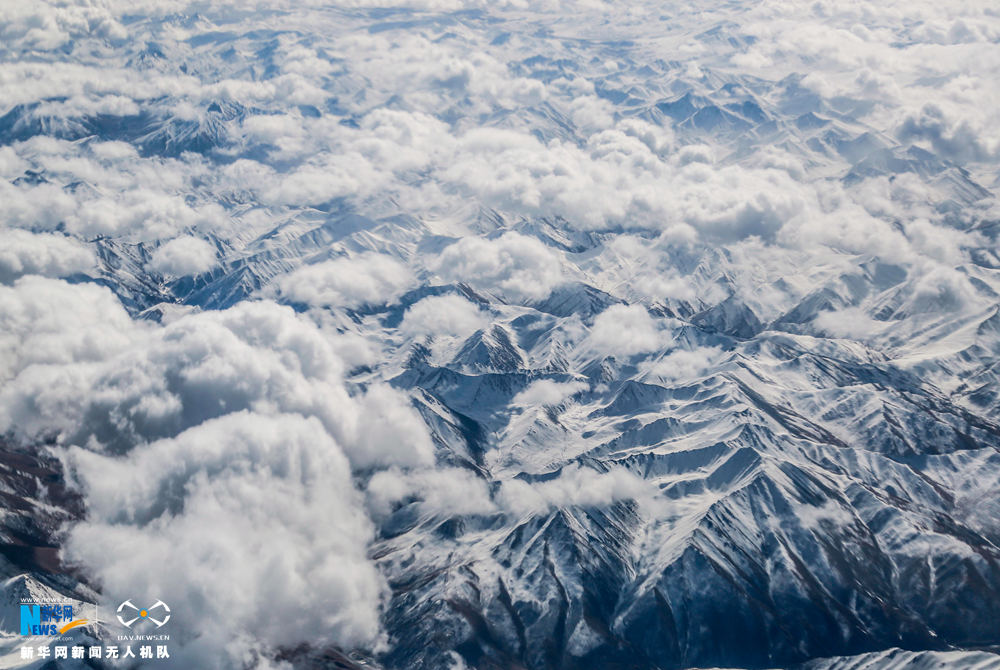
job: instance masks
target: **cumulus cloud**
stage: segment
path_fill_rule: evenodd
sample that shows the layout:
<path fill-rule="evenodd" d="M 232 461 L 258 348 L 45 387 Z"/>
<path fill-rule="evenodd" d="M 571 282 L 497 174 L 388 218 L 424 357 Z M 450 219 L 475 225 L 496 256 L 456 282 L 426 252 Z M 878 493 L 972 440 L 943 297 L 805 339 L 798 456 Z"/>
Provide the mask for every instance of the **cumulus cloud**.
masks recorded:
<path fill-rule="evenodd" d="M 433 269 L 447 280 L 464 282 L 476 288 L 498 291 L 502 295 L 516 301 L 539 300 L 547 297 L 553 288 L 563 282 L 560 257 L 557 253 L 538 240 L 515 232 L 508 232 L 495 239 L 465 238 L 447 247 L 433 263 Z"/>
<path fill-rule="evenodd" d="M 378 472 L 370 480 L 366 490 L 368 503 L 376 518 L 384 517 L 398 505 L 417 502 L 424 513 L 446 517 L 489 514 L 497 511 L 486 482 L 469 470 L 452 468 L 442 468 L 434 470 L 401 471 L 397 469 L 389 469 Z"/>
<path fill-rule="evenodd" d="M 407 397 L 402 393 L 387 386 L 376 386 L 369 389 L 359 401 L 354 426 L 354 439 L 349 442 L 347 450 L 353 464 L 361 468 L 393 465 L 408 466 L 429 465 L 434 462 L 434 448 L 421 419 L 409 405 Z"/>
<path fill-rule="evenodd" d="M 378 384 L 353 397 L 343 384 L 343 365 L 332 344 L 319 329 L 290 310 L 271 303 L 246 303 L 222 312 L 205 312 L 181 316 L 163 327 L 132 321 L 107 289 L 27 277 L 9 289 L 0 287 L 0 300 L 4 300 L 6 383 L 0 393 L 0 430 L 11 431 L 28 440 L 51 434 L 59 443 L 87 445 L 96 450 L 128 451 L 133 445 L 168 437 L 210 419 L 243 410 L 265 413 L 293 413 L 317 417 L 348 454 L 355 468 L 430 463 L 433 449 L 425 427 L 402 393 Z"/>
<path fill-rule="evenodd" d="M 225 311 L 181 315 L 165 326 L 132 320 L 107 288 L 27 276 L 0 290 L 1 431 L 30 443 L 47 436 L 65 447 L 60 453 L 87 502 L 88 519 L 71 530 L 65 546 L 66 559 L 96 577 L 109 601 L 144 594 L 171 598 L 171 606 L 209 614 L 210 623 L 185 617 L 177 655 L 207 667 L 238 667 L 247 648 L 268 656 L 279 646 L 317 640 L 349 646 L 372 646 L 380 641 L 379 613 L 386 587 L 365 553 L 373 532 L 363 500 L 352 485 L 352 471 L 392 467 L 405 478 L 407 468 L 433 466 L 434 448 L 426 427 L 403 392 L 375 383 L 361 393 L 347 391 L 335 344 L 309 321 L 274 303 L 247 303 Z M 293 613 L 319 594 L 326 609 L 304 626 Z M 443 510 L 454 499 L 437 497 L 453 476 L 424 487 Z M 165 566 L 150 577 L 149 564 Z"/>
<path fill-rule="evenodd" d="M 588 383 L 580 381 L 560 382 L 546 379 L 542 379 L 533 382 L 526 388 L 514 396 L 511 404 L 523 406 L 556 405 L 579 392 L 588 388 Z"/>
<path fill-rule="evenodd" d="M 119 40 L 127 37 L 127 32 L 107 8 L 98 6 L 54 5 L 47 3 L 39 3 L 28 6 L 11 5 L 4 7 L 0 16 L 3 20 L 0 35 L 9 48 L 27 51 L 48 51 L 61 47 L 74 37 L 92 36 Z"/>
<path fill-rule="evenodd" d="M 940 104 L 927 103 L 918 112 L 908 115 L 898 128 L 897 135 L 902 141 L 927 140 L 936 153 L 961 163 L 989 160 L 994 160 L 1000 156 L 1000 137 L 984 132 L 983 128 L 974 127 L 968 118 L 964 118 L 960 111 L 950 115 Z"/>
<path fill-rule="evenodd" d="M 612 305 L 596 317 L 586 342 L 590 349 L 601 355 L 626 357 L 661 350 L 671 343 L 671 335 L 648 312 L 643 305 Z"/>
<path fill-rule="evenodd" d="M 465 338 L 488 325 L 489 321 L 487 313 L 474 303 L 460 296 L 452 295 L 426 297 L 415 303 L 407 309 L 399 326 L 400 331 L 409 335 L 441 335 Z"/>
<path fill-rule="evenodd" d="M 678 349 L 654 361 L 645 362 L 639 367 L 648 374 L 661 380 L 670 382 L 694 379 L 703 375 L 713 369 L 723 351 L 716 347 L 696 347 L 691 349 Z"/>
<path fill-rule="evenodd" d="M 557 140 L 545 144 L 528 132 L 484 128 L 471 131 L 459 140 L 455 157 L 441 173 L 443 179 L 491 206 L 532 215 L 560 214 L 581 228 L 606 228 L 618 225 L 630 214 L 643 215 L 651 208 L 652 183 L 665 174 L 661 161 L 641 139 L 619 129 L 596 132 L 585 148 Z"/>
<path fill-rule="evenodd" d="M 187 236 L 174 239 L 155 250 L 148 265 L 149 269 L 154 272 L 166 275 L 176 276 L 197 275 L 207 271 L 217 264 L 216 252 L 212 245 L 200 238 Z"/>
<path fill-rule="evenodd" d="M 6 382 L 0 416 L 9 411 L 13 380 L 26 376 L 51 374 L 57 376 L 63 372 L 63 366 L 100 362 L 133 345 L 135 336 L 142 337 L 147 329 L 142 323 L 134 323 L 109 289 L 87 284 L 73 285 L 57 280 L 30 276 L 21 278 L 10 287 L 0 286 L 0 379 Z M 8 414 L 4 430 L 20 425 L 20 420 Z M 24 402 L 31 406 L 32 398 L 25 397 Z M 40 423 L 47 425 L 44 417 Z"/>
<path fill-rule="evenodd" d="M 875 320 L 862 309 L 857 307 L 850 307 L 839 310 L 833 311 L 824 311 L 817 314 L 813 322 L 816 328 L 821 332 L 836 337 L 863 340 L 870 338 L 879 331 L 885 328 L 886 324 Z"/>
<path fill-rule="evenodd" d="M 184 228 L 214 230 L 224 230 L 225 211 L 215 203 L 190 203 L 175 194 L 143 189 L 128 190 L 115 197 L 100 197 L 83 199 L 78 210 L 68 217 L 68 226 L 75 232 L 86 237 L 95 237 L 105 235 L 132 235 L 139 239 L 155 239 L 171 237 Z"/>
<path fill-rule="evenodd" d="M 211 420 L 173 437 L 136 448 L 123 458 L 115 459 L 75 447 L 65 453 L 65 462 L 86 496 L 89 518 L 73 527 L 65 543 L 64 559 L 85 568 L 98 579 L 109 607 L 128 599 L 167 597 L 173 612 L 172 631 L 182 646 L 171 648 L 175 656 L 202 667 L 241 667 L 249 654 L 301 643 L 373 646 L 380 636 L 379 613 L 386 585 L 365 552 L 374 531 L 352 482 L 349 461 L 319 421 L 295 415 L 265 416 L 243 412 Z M 324 603 L 303 618 L 303 603 Z"/>
<path fill-rule="evenodd" d="M 62 222 L 72 216 L 77 204 L 72 196 L 54 184 L 44 183 L 32 186 L 17 186 L 5 180 L 0 180 L 0 193 L 6 206 L 0 213 L 0 222 L 10 227 L 25 228 L 39 230 L 53 230 Z"/>
<path fill-rule="evenodd" d="M 92 270 L 96 265 L 96 258 L 90 249 L 75 239 L 53 234 L 35 234 L 22 230 L 0 230 L 0 283 L 9 284 L 23 275 L 40 275 L 50 277 L 64 277 Z"/>
<path fill-rule="evenodd" d="M 6 179 L 15 178 L 24 172 L 28 165 L 18 154 L 12 147 L 8 146 L 0 147 L 0 175 Z"/>
<path fill-rule="evenodd" d="M 373 253 L 366 253 L 350 258 L 340 258 L 304 266 L 278 279 L 276 285 L 283 295 L 291 300 L 318 307 L 344 307 L 353 308 L 368 304 L 374 305 L 391 303 L 415 283 L 412 272 L 401 262 L 389 256 Z"/>
<path fill-rule="evenodd" d="M 643 498 L 650 494 L 650 485 L 641 478 L 622 468 L 614 468 L 601 472 L 584 466 L 570 465 L 561 470 L 558 477 L 544 481 L 530 482 L 519 479 L 510 480 L 502 484 L 498 497 L 499 504 L 511 513 L 522 516 L 532 514 L 543 514 L 552 509 L 574 506 L 606 506 L 618 501 Z"/>

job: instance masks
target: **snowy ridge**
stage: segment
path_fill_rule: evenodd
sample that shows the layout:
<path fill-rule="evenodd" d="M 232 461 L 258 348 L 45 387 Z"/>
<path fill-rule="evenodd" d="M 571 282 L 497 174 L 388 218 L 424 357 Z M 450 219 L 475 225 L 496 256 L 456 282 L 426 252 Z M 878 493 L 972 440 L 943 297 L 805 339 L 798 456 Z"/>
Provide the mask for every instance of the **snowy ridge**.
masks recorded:
<path fill-rule="evenodd" d="M 115 1 L 15 8 L 0 19 L 0 347 L 0 539 L 6 595 L 38 588 L 103 606 L 153 590 L 175 610 L 176 667 L 540 670 L 799 667 L 812 669 L 997 668 L 1000 645 L 1000 277 L 998 273 L 998 16 L 980 3 L 827 1 L 797 8 L 753 3 L 407 2 L 400 6 L 155 2 L 143 10 Z M 7 621 L 0 664 L 19 666 Z"/>

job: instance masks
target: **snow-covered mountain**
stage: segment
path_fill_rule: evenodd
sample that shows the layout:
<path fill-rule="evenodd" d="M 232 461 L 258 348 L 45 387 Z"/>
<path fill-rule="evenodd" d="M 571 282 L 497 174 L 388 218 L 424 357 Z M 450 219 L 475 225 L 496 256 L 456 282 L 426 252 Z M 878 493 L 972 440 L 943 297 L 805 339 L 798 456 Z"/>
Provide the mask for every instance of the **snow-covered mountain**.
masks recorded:
<path fill-rule="evenodd" d="M 553 2 L 537 3 L 197 3 L 163 0 L 142 8 L 112 1 L 0 8 L 0 489 L 4 594 L 12 604 L 26 588 L 111 607 L 127 598 L 163 598 L 172 608 L 172 660 L 144 666 L 426 669 L 1000 668 L 1000 263 L 998 244 L 1000 17 L 983 3 L 886 2 L 754 3 Z M 16 627 L 3 622 L 2 667 L 18 667 Z M 114 635 L 112 621 L 85 634 Z"/>

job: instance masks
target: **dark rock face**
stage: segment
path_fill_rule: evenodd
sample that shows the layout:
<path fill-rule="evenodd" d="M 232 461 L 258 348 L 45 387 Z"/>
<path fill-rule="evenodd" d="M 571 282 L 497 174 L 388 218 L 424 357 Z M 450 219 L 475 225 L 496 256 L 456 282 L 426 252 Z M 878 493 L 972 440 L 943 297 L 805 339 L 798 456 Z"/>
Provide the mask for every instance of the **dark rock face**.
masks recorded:
<path fill-rule="evenodd" d="M 83 502 L 79 495 L 67 488 L 61 465 L 55 458 L 0 443 L 0 500 L 4 511 L 0 523 L 0 551 L 8 571 L 34 573 L 58 588 L 77 589 L 76 579 L 83 577 L 61 562 L 59 555 L 60 530 L 63 524 L 82 518 L 84 511 Z"/>
<path fill-rule="evenodd" d="M 472 668 L 593 668 L 775 667 L 823 656 L 858 654 L 888 647 L 938 649 L 996 644 L 991 622 L 1000 614 L 1000 554 L 995 523 L 968 516 L 966 504 L 943 488 L 942 473 L 971 457 L 988 490 L 1000 464 L 1000 432 L 994 424 L 979 423 L 977 438 L 945 448 L 938 436 L 948 419 L 901 423 L 896 439 L 907 451 L 874 442 L 863 454 L 786 407 L 768 404 L 761 393 L 745 389 L 745 406 L 736 413 L 744 427 L 707 454 L 683 450 L 656 455 L 656 443 L 673 428 L 662 427 L 594 451 L 600 462 L 620 464 L 655 482 L 683 472 L 691 476 L 661 488 L 678 506 L 698 495 L 713 501 L 683 525 L 650 516 L 633 503 L 605 509 L 579 507 L 533 516 L 511 529 L 492 519 L 463 519 L 458 534 L 445 537 L 431 523 L 381 543 L 378 552 L 395 585 L 387 622 L 399 642 L 384 661 L 391 667 L 435 667 L 448 652 L 457 651 Z M 428 532 L 448 547 L 445 562 L 404 568 L 399 558 L 417 532 Z M 713 396 L 721 415 L 726 413 L 721 390 Z M 649 405 L 629 394 L 636 412 Z M 425 639 L 440 639 L 440 646 L 422 646 Z M 608 407 L 624 402 L 620 393 Z"/>

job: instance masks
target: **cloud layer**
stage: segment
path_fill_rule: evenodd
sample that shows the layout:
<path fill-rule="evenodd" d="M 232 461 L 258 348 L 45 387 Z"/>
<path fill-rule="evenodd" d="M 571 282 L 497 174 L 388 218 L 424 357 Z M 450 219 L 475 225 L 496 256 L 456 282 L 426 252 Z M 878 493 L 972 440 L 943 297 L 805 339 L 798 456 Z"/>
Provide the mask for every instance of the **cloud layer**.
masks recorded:
<path fill-rule="evenodd" d="M 65 559 L 94 579 L 106 599 L 166 593 L 179 612 L 200 612 L 206 628 L 178 615 L 179 656 L 192 667 L 265 667 L 302 643 L 384 650 L 390 555 L 371 552 L 397 537 L 401 564 L 420 549 L 409 532 L 433 532 L 451 566 L 483 558 L 481 539 L 499 528 L 565 509 L 655 500 L 660 490 L 642 477 L 677 475 L 666 452 L 683 445 L 682 427 L 708 425 L 703 414 L 661 427 L 661 415 L 692 384 L 720 385 L 758 358 L 789 375 L 784 404 L 807 403 L 829 357 L 918 377 L 965 411 L 991 413 L 989 340 L 998 297 L 995 188 L 1000 184 L 1000 20 L 987 3 L 920 0 L 738 3 L 566 0 L 487 2 L 217 2 L 8 2 L 0 11 L 0 436 L 21 448 L 52 448 L 85 498 L 87 520 L 66 529 Z M 747 419 L 742 415 L 690 441 L 727 445 Z M 630 449 L 647 437 L 658 450 L 641 468 Z M 670 520 L 701 503 L 699 483 L 692 498 L 663 513 Z M 870 429 L 867 419 L 831 429 L 840 439 Z M 750 403 L 727 389 L 723 409 Z"/>

